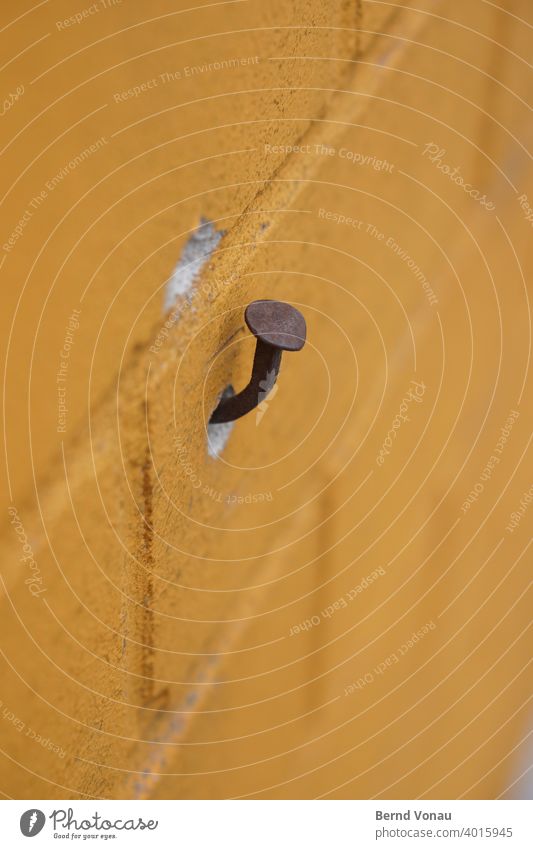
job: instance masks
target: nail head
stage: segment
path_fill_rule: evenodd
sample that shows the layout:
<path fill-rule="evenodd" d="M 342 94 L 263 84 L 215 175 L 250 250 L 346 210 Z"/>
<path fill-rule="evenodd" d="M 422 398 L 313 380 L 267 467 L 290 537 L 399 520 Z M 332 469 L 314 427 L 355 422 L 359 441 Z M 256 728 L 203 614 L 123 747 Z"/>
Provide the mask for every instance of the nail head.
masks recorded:
<path fill-rule="evenodd" d="M 304 317 L 297 309 L 286 303 L 267 299 L 254 301 L 248 305 L 245 311 L 245 320 L 248 327 L 255 337 L 272 346 L 287 351 L 297 351 L 303 348 L 306 338 L 306 325 Z"/>

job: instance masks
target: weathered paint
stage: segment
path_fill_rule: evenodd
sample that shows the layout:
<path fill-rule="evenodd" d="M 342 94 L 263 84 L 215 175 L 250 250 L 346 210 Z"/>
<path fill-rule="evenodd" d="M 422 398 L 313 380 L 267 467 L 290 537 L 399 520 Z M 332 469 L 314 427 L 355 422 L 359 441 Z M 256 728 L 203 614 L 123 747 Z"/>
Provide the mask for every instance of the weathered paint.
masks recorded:
<path fill-rule="evenodd" d="M 202 217 L 197 227 L 184 245 L 178 262 L 165 288 L 164 311 L 169 311 L 176 303 L 179 298 L 189 298 L 192 294 L 194 282 L 198 277 L 203 267 L 212 255 L 225 231 L 218 231 L 208 219 Z"/>

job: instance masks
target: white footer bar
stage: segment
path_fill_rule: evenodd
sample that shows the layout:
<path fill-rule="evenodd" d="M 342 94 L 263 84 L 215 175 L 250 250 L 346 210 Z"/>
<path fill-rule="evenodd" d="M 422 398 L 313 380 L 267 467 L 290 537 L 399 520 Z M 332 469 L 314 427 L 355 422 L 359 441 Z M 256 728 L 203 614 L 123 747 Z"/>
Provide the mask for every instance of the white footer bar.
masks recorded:
<path fill-rule="evenodd" d="M 0 802 L 1 846 L 17 846 L 106 845 L 126 847 L 151 846 L 221 849 L 333 849 L 379 847 L 408 847 L 412 849 L 435 849 L 449 847 L 487 847 L 533 849 L 533 802 L 527 801 L 257 801 L 8 801 Z M 27 843 L 35 836 L 35 844 Z"/>

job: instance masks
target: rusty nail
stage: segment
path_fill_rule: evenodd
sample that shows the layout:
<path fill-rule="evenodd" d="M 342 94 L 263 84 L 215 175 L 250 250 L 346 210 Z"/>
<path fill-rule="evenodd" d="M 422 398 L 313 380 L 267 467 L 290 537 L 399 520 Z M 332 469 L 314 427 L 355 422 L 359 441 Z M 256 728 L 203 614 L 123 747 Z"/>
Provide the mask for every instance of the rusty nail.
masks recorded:
<path fill-rule="evenodd" d="M 221 400 L 211 416 L 209 424 L 219 424 L 233 421 L 254 409 L 271 391 L 275 383 L 280 369 L 282 351 L 299 351 L 304 347 L 306 336 L 306 323 L 301 313 L 289 304 L 273 300 L 257 300 L 249 304 L 245 311 L 246 324 L 257 340 L 251 376 L 248 385 L 239 393 Z"/>

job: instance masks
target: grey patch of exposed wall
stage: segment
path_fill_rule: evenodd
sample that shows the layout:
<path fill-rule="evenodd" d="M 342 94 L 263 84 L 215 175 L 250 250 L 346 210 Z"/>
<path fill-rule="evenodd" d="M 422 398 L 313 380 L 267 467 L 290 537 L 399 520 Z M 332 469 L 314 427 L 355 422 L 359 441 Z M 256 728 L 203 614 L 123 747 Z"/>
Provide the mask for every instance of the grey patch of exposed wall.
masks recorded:
<path fill-rule="evenodd" d="M 234 422 L 227 422 L 229 423 L 217 424 L 209 424 L 207 429 L 208 443 L 208 456 L 217 459 L 225 447 L 228 441 L 234 426 Z"/>
<path fill-rule="evenodd" d="M 208 455 L 216 460 L 224 449 L 228 441 L 234 426 L 235 422 L 228 422 L 220 424 L 208 424 L 207 431 L 207 437 L 208 441 L 207 446 Z M 234 393 L 233 387 L 229 384 L 218 399 L 219 402 L 222 398 L 231 397 Z"/>
<path fill-rule="evenodd" d="M 225 233 L 223 230 L 218 231 L 209 219 L 202 217 L 197 229 L 190 236 L 183 249 L 179 260 L 166 286 L 164 301 L 164 313 L 172 308 L 178 298 L 191 295 L 194 281 L 198 276 L 205 264 L 209 260 Z"/>

